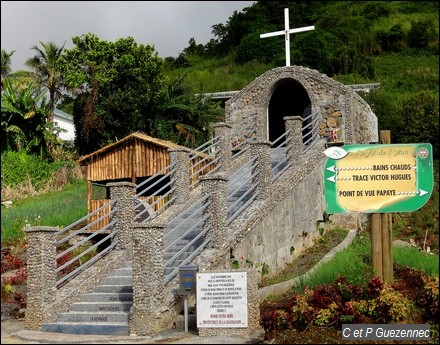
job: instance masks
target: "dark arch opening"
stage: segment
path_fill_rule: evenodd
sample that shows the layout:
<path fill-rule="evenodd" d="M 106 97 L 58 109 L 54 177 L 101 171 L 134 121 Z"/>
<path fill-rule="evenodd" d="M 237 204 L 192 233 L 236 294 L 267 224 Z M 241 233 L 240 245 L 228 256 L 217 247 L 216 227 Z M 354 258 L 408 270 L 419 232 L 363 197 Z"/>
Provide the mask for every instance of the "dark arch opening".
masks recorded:
<path fill-rule="evenodd" d="M 279 138 L 286 130 L 283 118 L 287 116 L 293 116 L 298 115 L 304 118 L 311 114 L 311 101 L 304 87 L 297 81 L 293 79 L 287 78 L 278 81 L 274 87 L 275 91 L 273 93 L 269 103 L 268 116 L 268 139 L 272 142 Z"/>

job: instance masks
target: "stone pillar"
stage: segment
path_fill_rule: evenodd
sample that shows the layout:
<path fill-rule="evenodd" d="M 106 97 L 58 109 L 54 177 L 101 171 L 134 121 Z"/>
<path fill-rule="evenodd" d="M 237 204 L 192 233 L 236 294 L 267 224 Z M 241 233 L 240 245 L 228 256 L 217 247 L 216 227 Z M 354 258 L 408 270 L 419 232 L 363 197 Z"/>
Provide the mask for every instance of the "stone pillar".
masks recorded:
<path fill-rule="evenodd" d="M 132 262 L 133 272 L 133 304 L 130 311 L 130 319 L 129 323 L 130 335 L 144 336 L 157 334 L 160 330 L 160 325 L 162 305 L 164 294 L 164 250 L 163 235 L 166 225 L 154 223 L 149 224 L 135 223 L 132 225 L 134 236 L 134 253 Z"/>
<path fill-rule="evenodd" d="M 56 267 L 56 240 L 55 233 L 60 230 L 56 227 L 42 226 L 33 226 L 31 227 L 25 227 L 24 231 L 27 235 L 27 241 L 28 245 L 27 252 L 27 306 L 25 314 L 25 327 L 29 330 L 41 331 L 43 323 L 56 321 L 56 316 L 53 312 L 52 304 L 55 302 L 57 291 L 56 283 L 57 279 Z"/>
<path fill-rule="evenodd" d="M 115 249 L 126 251 L 128 261 L 131 257 L 132 251 L 132 231 L 130 226 L 134 216 L 134 204 L 135 184 L 128 182 L 117 182 L 115 183 L 108 183 L 107 185 L 110 189 L 110 194 L 111 200 L 116 200 L 114 207 L 118 208 L 117 212 L 114 215 L 118 221 L 117 226 L 119 227 L 119 231 L 115 238 L 118 243 Z"/>
<path fill-rule="evenodd" d="M 257 113 L 255 117 L 255 121 L 254 125 L 255 131 L 255 140 L 257 141 L 261 141 L 268 140 L 269 138 L 268 127 L 267 123 L 268 119 L 268 112 L 267 108 L 263 108 L 265 109 L 258 109 Z"/>
<path fill-rule="evenodd" d="M 231 165 L 232 148 L 230 130 L 231 132 L 231 126 L 223 122 L 219 123 L 213 124 L 215 135 L 214 133 L 214 137 L 219 137 L 217 146 L 216 151 L 216 158 L 218 158 L 218 163 L 217 163 L 220 167 L 221 171 L 227 170 Z"/>
<path fill-rule="evenodd" d="M 190 181 L 190 168 L 189 149 L 183 148 L 172 149 L 168 149 L 170 156 L 170 160 L 171 164 L 175 163 L 174 171 L 176 171 L 172 175 L 172 179 L 173 185 L 175 189 L 174 193 L 175 201 L 176 204 L 180 204 L 184 203 L 188 200 L 188 196 L 191 190 Z"/>
<path fill-rule="evenodd" d="M 286 132 L 290 130 L 286 139 L 287 143 L 287 155 L 290 155 L 288 162 L 294 164 L 299 165 L 303 158 L 304 146 L 302 136 L 302 126 L 303 120 L 301 116 L 287 116 L 289 117 L 284 117 Z"/>
<path fill-rule="evenodd" d="M 227 196 L 227 185 L 228 179 L 219 175 L 209 176 L 211 175 L 201 177 L 202 192 L 202 196 L 210 195 L 211 200 L 211 204 L 208 210 L 211 215 L 207 221 L 207 225 L 212 227 L 209 231 L 211 238 L 211 247 L 221 249 L 227 237 L 227 211 L 228 207 Z"/>
<path fill-rule="evenodd" d="M 251 183 L 257 184 L 255 192 L 259 192 L 256 200 L 261 200 L 267 198 L 270 194 L 270 190 L 272 182 L 271 156 L 270 158 L 271 142 L 269 141 L 255 141 L 250 143 L 252 155 L 252 158 L 256 157 L 256 161 L 253 167 L 253 173 L 255 176 L 255 180 Z"/>

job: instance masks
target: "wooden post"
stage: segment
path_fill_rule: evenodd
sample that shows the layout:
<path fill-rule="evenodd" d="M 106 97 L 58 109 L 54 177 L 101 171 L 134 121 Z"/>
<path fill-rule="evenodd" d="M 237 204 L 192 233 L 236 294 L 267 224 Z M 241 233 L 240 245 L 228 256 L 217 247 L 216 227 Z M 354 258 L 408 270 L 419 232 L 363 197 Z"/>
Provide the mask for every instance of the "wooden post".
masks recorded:
<path fill-rule="evenodd" d="M 372 266 L 374 274 L 374 277 L 378 277 L 383 281 L 382 258 L 382 239 L 381 216 L 382 214 L 378 213 L 374 213 L 371 217 L 371 235 L 372 257 Z"/>
<path fill-rule="evenodd" d="M 393 284 L 393 269 L 392 246 L 392 215 L 389 213 L 381 213 L 382 243 L 382 263 L 383 281 L 388 284 Z M 381 130 L 379 133 L 379 139 L 381 144 L 391 144 L 391 136 L 389 130 Z"/>
<path fill-rule="evenodd" d="M 383 281 L 386 283 L 391 285 L 393 282 L 393 269 L 392 246 L 392 235 L 391 214 L 387 213 L 382 213 L 381 216 L 382 240 L 382 263 Z"/>
<path fill-rule="evenodd" d="M 392 247 L 392 227 L 391 214 L 387 213 L 377 213 L 372 215 L 371 220 L 371 230 L 372 252 L 372 265 L 375 276 L 381 278 L 381 280 L 388 284 L 393 284 L 393 270 Z M 382 130 L 379 134 L 381 144 L 390 144 L 390 130 Z"/>

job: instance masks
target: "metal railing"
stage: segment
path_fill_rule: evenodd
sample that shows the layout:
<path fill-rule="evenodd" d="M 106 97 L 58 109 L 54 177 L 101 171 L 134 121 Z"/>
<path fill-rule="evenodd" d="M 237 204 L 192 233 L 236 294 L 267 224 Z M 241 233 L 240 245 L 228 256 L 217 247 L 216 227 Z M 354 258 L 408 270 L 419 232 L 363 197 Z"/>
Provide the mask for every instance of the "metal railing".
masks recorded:
<path fill-rule="evenodd" d="M 231 143 L 232 147 L 232 156 L 233 158 L 237 157 L 245 152 L 246 152 L 249 147 L 248 143 L 253 140 L 255 136 L 254 129 L 249 126 L 246 126 L 243 131 L 244 135 L 243 133 L 239 138 L 234 138 Z M 241 131 L 238 129 L 233 128 L 232 132 L 240 133 Z"/>
<path fill-rule="evenodd" d="M 271 153 L 271 157 L 272 167 L 271 166 L 272 174 L 272 183 L 292 165 L 290 158 L 291 154 L 291 150 L 288 150 L 289 144 L 289 140 L 291 132 L 289 130 L 283 134 L 272 143 Z"/>
<path fill-rule="evenodd" d="M 171 164 L 136 186 L 136 191 L 145 185 L 147 185 L 147 187 L 143 189 L 135 195 L 134 216 L 134 220 L 143 223 L 148 221 L 156 217 L 156 215 L 164 211 L 174 202 L 175 198 L 173 195 L 175 190 L 171 177 L 175 172 L 175 164 Z M 144 194 L 149 196 L 145 199 L 140 199 L 139 197 Z M 161 183 L 163 184 L 159 189 L 156 186 Z M 168 190 L 163 195 L 159 194 L 165 190 Z M 163 183 L 166 179 L 170 180 L 164 184 Z"/>
<path fill-rule="evenodd" d="M 256 157 L 255 156 L 229 178 L 228 185 L 228 200 L 227 221 L 228 225 L 254 200 L 258 193 L 253 193 L 258 185 L 254 183 L 256 174 L 254 167 L 257 161 Z M 248 184 L 249 188 L 244 191 L 242 187 Z M 233 185 L 239 180 L 238 187 Z"/>
<path fill-rule="evenodd" d="M 306 123 L 306 125 L 303 125 L 303 133 L 302 137 L 304 145 L 304 152 L 307 152 L 319 138 L 319 126 L 321 122 L 321 113 L 318 111 L 309 115 L 303 120 L 303 124 Z"/>
<path fill-rule="evenodd" d="M 217 136 L 206 142 L 197 148 L 190 152 L 190 160 L 191 164 L 190 169 L 191 173 L 190 178 L 192 188 L 196 187 L 199 183 L 199 177 L 202 175 L 206 176 L 215 172 L 220 169 L 219 163 L 219 155 L 218 155 L 220 148 L 218 144 L 220 138 Z M 201 172 L 208 170 L 205 174 Z"/>
<path fill-rule="evenodd" d="M 99 230 L 93 230 L 93 232 L 75 244 L 67 248 L 56 255 L 57 268 L 56 273 L 59 278 L 56 283 L 56 288 L 60 287 L 98 260 L 110 251 L 117 245 L 117 241 L 112 241 L 111 245 L 106 247 L 103 251 L 98 252 L 98 248 L 101 244 L 115 236 L 118 230 L 114 225 L 118 222 L 113 217 L 117 210 L 114 206 L 117 200 L 113 200 L 68 226 L 55 233 L 55 237 L 59 237 L 82 223 L 86 222 L 86 225 L 78 229 L 59 239 L 56 243 L 57 251 L 59 251 L 62 245 L 68 244 L 69 240 L 76 236 L 85 234 L 95 225 L 104 220 L 108 220 L 107 224 Z M 98 235 L 103 233 L 108 230 L 112 231 L 99 241 L 91 246 L 87 246 L 87 249 L 81 250 L 82 245 L 89 244 L 92 239 Z M 106 212 L 90 222 L 91 218 L 101 212 Z M 75 250 L 79 253 L 74 256 Z"/>
<path fill-rule="evenodd" d="M 206 195 L 190 207 L 173 219 L 172 223 L 168 223 L 169 230 L 164 234 L 163 238 L 165 245 L 165 255 L 172 255 L 165 259 L 164 270 L 169 272 L 165 274 L 165 284 L 172 280 L 177 275 L 180 266 L 185 265 L 191 261 L 210 241 L 209 237 L 204 238 L 206 234 L 209 230 L 211 226 L 204 226 L 210 215 L 207 211 L 211 203 L 209 195 Z M 179 264 L 174 265 L 175 261 Z"/>

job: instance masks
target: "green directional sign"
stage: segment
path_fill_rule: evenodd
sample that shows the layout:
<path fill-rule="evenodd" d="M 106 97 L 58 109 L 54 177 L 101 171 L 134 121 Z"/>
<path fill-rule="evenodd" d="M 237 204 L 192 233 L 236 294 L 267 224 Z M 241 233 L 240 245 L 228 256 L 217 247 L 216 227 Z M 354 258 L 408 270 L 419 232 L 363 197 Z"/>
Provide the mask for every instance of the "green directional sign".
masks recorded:
<path fill-rule="evenodd" d="M 376 213 L 399 212 L 412 212 L 422 207 L 430 198 L 433 188 L 433 160 L 431 144 L 424 143 L 422 144 L 378 144 L 356 145 L 345 145 L 341 147 L 329 147 L 323 152 L 328 158 L 325 165 L 324 180 L 326 210 L 328 214 L 343 213 Z"/>

